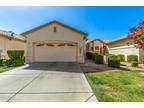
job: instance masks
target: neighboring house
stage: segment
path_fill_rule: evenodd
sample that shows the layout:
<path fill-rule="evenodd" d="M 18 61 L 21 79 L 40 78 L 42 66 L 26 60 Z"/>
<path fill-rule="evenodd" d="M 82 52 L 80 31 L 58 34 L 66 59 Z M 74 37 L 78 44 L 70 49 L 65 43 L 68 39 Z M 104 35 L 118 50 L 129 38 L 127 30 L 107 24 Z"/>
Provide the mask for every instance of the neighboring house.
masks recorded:
<path fill-rule="evenodd" d="M 136 48 L 134 44 L 133 45 L 133 40 L 132 39 L 128 39 L 127 36 L 123 36 L 125 37 L 122 37 L 113 41 L 110 42 L 106 45 L 108 45 L 108 49 L 110 54 L 117 54 L 115 55 L 121 54 L 125 55 L 125 59 L 127 62 L 127 55 L 137 55 L 140 62 L 141 62 L 141 61 L 144 56 L 144 51 L 142 49 Z"/>
<path fill-rule="evenodd" d="M 86 45 L 86 52 L 99 53 L 101 55 L 105 55 L 107 52 L 107 45 L 106 44 L 103 40 L 97 39 L 93 40 L 87 40 Z"/>
<path fill-rule="evenodd" d="M 84 44 L 85 38 L 87 35 L 86 33 L 80 31 L 73 28 L 69 26 L 64 24 L 57 21 L 54 21 L 50 22 L 35 28 L 20 34 L 26 37 L 27 43 L 27 55 L 26 59 L 28 63 L 35 62 L 73 62 L 84 63 L 85 53 L 84 55 L 85 48 Z"/>
<path fill-rule="evenodd" d="M 7 50 L 16 49 L 21 49 L 26 50 L 26 43 L 25 38 L 19 35 L 14 34 L 13 32 L 3 31 L 1 29 L 0 34 L 0 59 L 8 59 Z"/>

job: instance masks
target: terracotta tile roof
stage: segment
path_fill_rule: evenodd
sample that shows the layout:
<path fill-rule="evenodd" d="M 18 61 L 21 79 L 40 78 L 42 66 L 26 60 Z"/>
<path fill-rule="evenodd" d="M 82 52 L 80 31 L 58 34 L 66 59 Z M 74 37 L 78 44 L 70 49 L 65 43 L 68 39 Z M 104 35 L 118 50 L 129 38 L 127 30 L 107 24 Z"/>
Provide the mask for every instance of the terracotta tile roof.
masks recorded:
<path fill-rule="evenodd" d="M 86 43 L 88 43 L 94 40 L 87 40 Z"/>
<path fill-rule="evenodd" d="M 112 42 L 111 41 L 111 40 L 101 40 L 106 43 Z"/>
<path fill-rule="evenodd" d="M 0 30 L 0 35 L 4 36 L 8 38 L 17 39 L 17 40 L 26 41 L 26 39 L 21 35 L 16 34 L 10 31 Z"/>
<path fill-rule="evenodd" d="M 111 44 L 117 42 L 127 39 L 127 35 L 120 37 L 107 43 L 107 44 Z"/>
<path fill-rule="evenodd" d="M 93 40 L 87 40 L 86 44 L 87 43 L 89 43 L 95 41 L 99 41 L 105 44 L 107 44 L 108 40 L 95 39 Z"/>

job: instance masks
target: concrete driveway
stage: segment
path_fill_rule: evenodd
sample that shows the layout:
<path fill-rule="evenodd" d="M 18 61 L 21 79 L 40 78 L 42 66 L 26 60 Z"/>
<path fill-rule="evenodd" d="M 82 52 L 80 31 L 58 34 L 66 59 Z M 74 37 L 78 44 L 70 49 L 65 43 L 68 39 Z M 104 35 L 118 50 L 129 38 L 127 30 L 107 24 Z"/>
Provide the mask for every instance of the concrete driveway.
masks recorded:
<path fill-rule="evenodd" d="M 13 70 L 8 72 L 1 73 L 0 76 L 0 101 L 7 101 L 23 102 L 21 101 L 30 102 L 35 102 L 40 101 L 44 102 L 57 101 L 67 102 L 68 101 L 72 102 L 73 101 L 78 102 L 85 101 L 97 101 L 87 81 L 78 64 L 74 63 L 33 63 Z"/>

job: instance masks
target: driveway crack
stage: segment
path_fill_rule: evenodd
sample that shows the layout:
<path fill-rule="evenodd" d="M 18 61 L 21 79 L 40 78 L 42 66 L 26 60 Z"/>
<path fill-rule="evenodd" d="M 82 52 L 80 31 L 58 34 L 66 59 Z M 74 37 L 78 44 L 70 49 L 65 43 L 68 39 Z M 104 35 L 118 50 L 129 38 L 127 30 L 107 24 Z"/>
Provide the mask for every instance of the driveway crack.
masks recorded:
<path fill-rule="evenodd" d="M 13 98 L 25 88 L 29 85 L 41 75 L 41 73 L 44 73 L 42 72 L 35 77 L 29 82 L 24 86 L 17 92 L 11 97 L 5 102 L 8 102 Z"/>
<path fill-rule="evenodd" d="M 84 102 L 88 102 L 94 95 L 93 93 L 91 96 L 87 98 Z"/>

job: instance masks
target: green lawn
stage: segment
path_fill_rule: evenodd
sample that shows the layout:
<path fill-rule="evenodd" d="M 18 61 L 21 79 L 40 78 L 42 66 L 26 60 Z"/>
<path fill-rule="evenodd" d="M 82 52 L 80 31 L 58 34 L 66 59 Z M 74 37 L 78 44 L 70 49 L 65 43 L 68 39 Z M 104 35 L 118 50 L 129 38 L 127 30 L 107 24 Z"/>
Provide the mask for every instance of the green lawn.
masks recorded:
<path fill-rule="evenodd" d="M 3 72 L 5 72 L 11 70 L 13 68 L 0 68 L 0 73 Z"/>
<path fill-rule="evenodd" d="M 118 71 L 114 72 L 102 72 L 90 73 L 86 73 L 85 75 L 93 90 L 95 94 L 99 101 L 108 102 L 131 102 L 131 101 L 135 102 L 139 102 L 144 101 L 144 75 L 138 74 L 141 72 L 139 71 Z"/>

